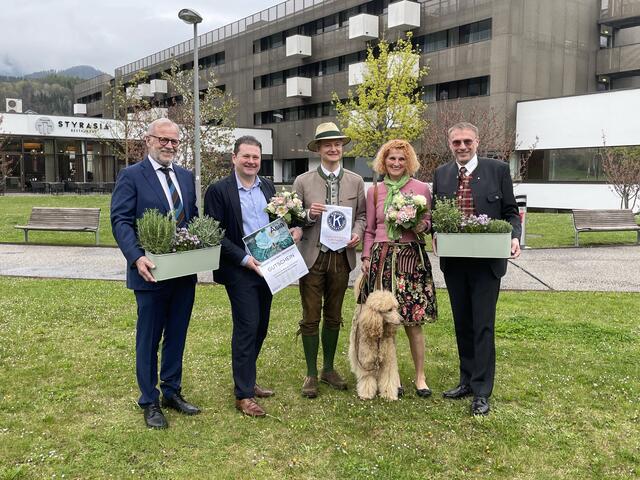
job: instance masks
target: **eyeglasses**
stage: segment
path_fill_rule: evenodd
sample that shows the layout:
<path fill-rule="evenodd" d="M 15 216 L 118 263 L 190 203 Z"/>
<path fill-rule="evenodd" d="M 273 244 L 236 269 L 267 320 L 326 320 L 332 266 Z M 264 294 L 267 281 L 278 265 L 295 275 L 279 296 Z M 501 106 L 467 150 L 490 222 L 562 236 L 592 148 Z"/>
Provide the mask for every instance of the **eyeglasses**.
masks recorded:
<path fill-rule="evenodd" d="M 451 144 L 455 147 L 460 147 L 462 144 L 463 142 L 466 147 L 470 147 L 473 143 L 476 140 L 472 139 L 465 139 L 463 140 L 455 140 L 451 141 Z"/>
<path fill-rule="evenodd" d="M 165 146 L 169 143 L 171 143 L 172 147 L 178 147 L 180 143 L 180 140 L 165 137 L 161 137 L 153 135 L 147 135 L 150 137 L 157 138 L 161 146 Z"/>

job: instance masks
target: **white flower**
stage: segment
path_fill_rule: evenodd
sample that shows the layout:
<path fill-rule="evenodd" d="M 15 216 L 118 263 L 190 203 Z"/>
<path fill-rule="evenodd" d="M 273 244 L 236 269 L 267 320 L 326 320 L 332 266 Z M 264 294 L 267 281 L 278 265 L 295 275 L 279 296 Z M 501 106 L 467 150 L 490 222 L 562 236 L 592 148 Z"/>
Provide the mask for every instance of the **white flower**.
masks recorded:
<path fill-rule="evenodd" d="M 427 200 L 426 202 L 426 197 L 422 195 L 414 195 L 413 200 L 415 205 L 420 206 L 426 206 Z"/>
<path fill-rule="evenodd" d="M 275 212 L 278 216 L 283 216 L 287 214 L 288 210 L 285 206 L 278 206 Z"/>

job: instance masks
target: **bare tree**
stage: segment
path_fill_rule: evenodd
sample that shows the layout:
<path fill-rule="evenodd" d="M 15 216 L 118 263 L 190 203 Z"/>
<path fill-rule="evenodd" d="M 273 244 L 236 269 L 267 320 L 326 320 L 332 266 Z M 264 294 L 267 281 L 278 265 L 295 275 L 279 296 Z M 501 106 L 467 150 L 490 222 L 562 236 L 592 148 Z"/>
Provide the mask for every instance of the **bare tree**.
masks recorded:
<path fill-rule="evenodd" d="M 229 174 L 231 163 L 223 156 L 229 151 L 233 141 L 233 128 L 235 128 L 235 111 L 237 103 L 230 94 L 223 91 L 217 87 L 217 80 L 213 72 L 209 71 L 205 80 L 207 87 L 200 99 L 201 131 L 201 169 L 202 185 L 204 189 L 214 181 Z M 179 125 L 182 141 L 185 146 L 184 154 L 181 160 L 185 167 L 194 169 L 194 161 L 192 153 L 195 135 L 193 81 L 193 70 L 181 70 L 178 61 L 173 61 L 170 72 L 163 73 L 163 79 L 167 80 L 174 99 L 173 103 L 169 106 L 168 117 Z"/>
<path fill-rule="evenodd" d="M 478 149 L 478 155 L 508 161 L 512 154 L 521 146 L 514 129 L 506 126 L 504 112 L 492 107 L 484 107 L 473 101 L 464 101 L 457 100 L 445 100 L 434 103 L 429 109 L 433 113 L 434 117 L 428 124 L 421 137 L 418 152 L 421 168 L 417 175 L 421 179 L 425 181 L 431 181 L 436 168 L 452 158 L 448 143 L 448 129 L 455 124 L 461 122 L 468 122 L 477 126 L 479 130 L 480 143 Z M 519 166 L 513 180 L 520 180 L 526 177 L 528 161 L 537 144 L 537 137 L 536 142 L 528 147 L 528 151 L 520 153 Z"/>
<path fill-rule="evenodd" d="M 125 167 L 142 159 L 146 148 L 143 140 L 146 130 L 150 106 L 150 102 L 139 92 L 139 85 L 147 81 L 147 73 L 143 69 L 134 75 L 132 79 L 125 84 L 122 78 L 117 79 L 105 96 L 112 102 L 114 117 L 117 121 L 111 131 L 113 141 L 105 142 L 114 147 L 114 154 L 117 159 L 124 162 Z"/>
<path fill-rule="evenodd" d="M 640 147 L 606 147 L 606 139 L 603 133 L 603 148 L 601 156 L 603 172 L 609 185 L 610 189 L 620 197 L 620 208 L 634 210 L 640 195 Z"/>
<path fill-rule="evenodd" d="M 15 161 L 8 156 L 0 155 L 0 195 L 4 195 L 6 188 L 6 181 L 8 176 L 12 173 Z M 0 152 L 3 151 L 5 146 L 8 142 L 8 138 L 0 138 Z M 0 125 L 2 124 L 4 116 L 0 115 Z"/>

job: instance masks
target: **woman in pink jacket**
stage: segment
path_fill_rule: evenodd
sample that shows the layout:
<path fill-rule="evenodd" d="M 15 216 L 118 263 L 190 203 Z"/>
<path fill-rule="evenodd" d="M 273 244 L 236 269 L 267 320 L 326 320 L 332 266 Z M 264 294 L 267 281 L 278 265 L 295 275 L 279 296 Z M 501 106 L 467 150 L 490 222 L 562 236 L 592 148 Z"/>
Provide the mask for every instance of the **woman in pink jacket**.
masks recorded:
<path fill-rule="evenodd" d="M 431 193 L 428 185 L 411 177 L 420 167 L 413 147 L 406 140 L 391 140 L 382 146 L 374 161 L 373 170 L 384 176 L 384 180 L 369 188 L 366 201 L 366 225 L 362 258 L 362 271 L 368 278 L 368 291 L 380 288 L 394 292 L 400 306 L 399 310 L 408 337 L 415 370 L 415 386 L 418 397 L 428 397 L 432 393 L 426 382 L 424 369 L 425 343 L 421 326 L 426 322 L 434 322 L 437 317 L 436 295 L 432 275 L 432 271 L 425 247 L 423 236 L 431 227 L 429 208 L 431 204 Z M 400 192 L 421 195 L 426 198 L 428 212 L 413 230 L 403 230 L 400 235 L 394 231 L 390 231 L 385 223 L 385 216 L 394 195 Z"/>

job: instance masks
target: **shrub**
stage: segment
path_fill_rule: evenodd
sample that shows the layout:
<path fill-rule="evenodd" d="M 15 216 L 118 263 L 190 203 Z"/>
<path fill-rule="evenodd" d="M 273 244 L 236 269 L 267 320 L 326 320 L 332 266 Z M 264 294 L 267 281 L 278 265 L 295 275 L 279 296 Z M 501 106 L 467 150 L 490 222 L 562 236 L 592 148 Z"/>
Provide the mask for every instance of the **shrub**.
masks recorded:
<path fill-rule="evenodd" d="M 164 254 L 172 251 L 176 229 L 176 223 L 172 214 L 163 215 L 156 209 L 149 209 L 144 212 L 142 217 L 137 220 L 138 237 L 141 248 L 154 254 Z"/>
<path fill-rule="evenodd" d="M 204 215 L 205 216 L 193 218 L 188 226 L 188 231 L 191 235 L 195 235 L 199 239 L 202 244 L 202 247 L 210 247 L 219 245 L 224 235 L 224 230 L 219 227 L 219 222 L 211 217 Z"/>

